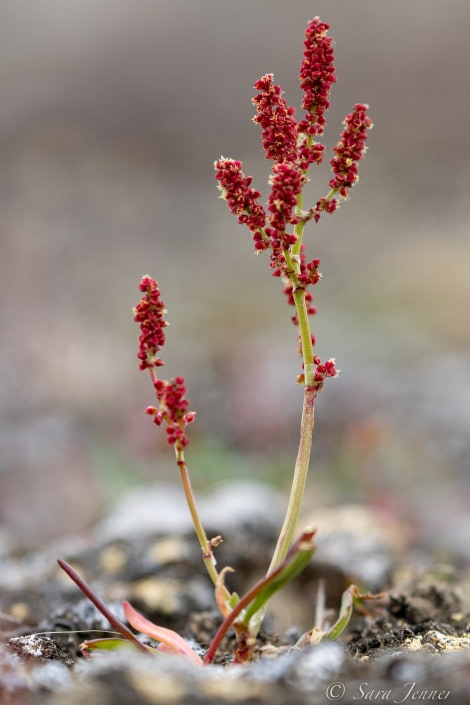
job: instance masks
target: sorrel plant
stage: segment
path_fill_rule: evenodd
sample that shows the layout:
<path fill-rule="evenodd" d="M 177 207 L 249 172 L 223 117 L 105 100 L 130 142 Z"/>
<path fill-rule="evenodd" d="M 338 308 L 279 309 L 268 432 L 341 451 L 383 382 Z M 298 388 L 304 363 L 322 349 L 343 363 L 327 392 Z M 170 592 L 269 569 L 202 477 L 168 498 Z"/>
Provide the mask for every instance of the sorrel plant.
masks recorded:
<path fill-rule="evenodd" d="M 315 314 L 312 289 L 321 279 L 319 258 L 308 260 L 303 239 L 305 226 L 310 221 L 317 223 L 324 214 L 333 214 L 358 180 L 358 165 L 366 152 L 366 140 L 372 123 L 367 114 L 368 105 L 356 104 L 344 121 L 344 128 L 330 162 L 332 173 L 327 194 L 309 207 L 304 206 L 303 195 L 310 168 L 323 162 L 324 146 L 317 141 L 324 133 L 332 83 L 336 81 L 332 38 L 328 36 L 329 26 L 316 17 L 306 27 L 303 56 L 300 68 L 300 87 L 303 93 L 301 118 L 296 120 L 294 108 L 288 105 L 271 73 L 261 77 L 254 85 L 257 95 L 252 99 L 257 112 L 253 121 L 260 125 L 265 157 L 272 162 L 269 180 L 270 190 L 266 207 L 260 203 L 261 193 L 252 187 L 252 178 L 244 174 L 241 161 L 222 157 L 214 163 L 218 187 L 230 210 L 251 233 L 256 253 L 268 251 L 272 276 L 280 278 L 288 305 L 293 307 L 292 321 L 297 330 L 299 352 L 302 359 L 302 370 L 296 381 L 304 390 L 299 446 L 285 518 L 266 576 L 241 598 L 226 587 L 225 579 L 229 566 L 218 572 L 213 554 L 222 537 L 208 538 L 198 513 L 185 458 L 185 450 L 188 444 L 187 426 L 195 420 L 195 413 L 189 409 L 185 380 L 180 376 L 168 381 L 158 375 L 163 363 L 159 353 L 165 344 L 166 312 L 157 280 L 145 275 L 138 286 L 143 297 L 134 310 L 134 317 L 140 328 L 138 357 L 140 369 L 149 373 L 156 398 L 156 403 L 145 410 L 157 426 L 165 425 L 168 443 L 173 446 L 185 494 L 207 571 L 214 585 L 216 601 L 224 619 L 204 659 L 205 664 L 212 660 L 222 638 L 231 626 L 235 629 L 237 640 L 235 662 L 245 663 L 251 658 L 269 598 L 303 570 L 313 554 L 313 529 L 306 529 L 293 543 L 308 473 L 314 423 L 315 402 L 327 379 L 338 375 L 334 357 L 322 362 L 315 351 L 316 340 L 310 329 L 310 316 Z M 125 602 L 125 614 L 130 624 L 160 642 L 159 652 L 184 654 L 195 664 L 202 661 L 178 634 L 153 625 Z M 370 595 L 361 595 L 352 585 L 345 593 L 338 620 L 332 628 L 322 631 L 321 625 L 304 635 L 298 645 L 334 638 L 342 631 L 350 616 L 353 604 Z M 68 564 L 60 560 L 61 565 L 106 616 L 113 617 L 92 590 Z M 84 644 L 85 653 L 94 649 L 115 648 L 117 640 L 101 641 Z M 128 629 L 114 617 L 112 623 L 124 637 L 135 642 Z"/>

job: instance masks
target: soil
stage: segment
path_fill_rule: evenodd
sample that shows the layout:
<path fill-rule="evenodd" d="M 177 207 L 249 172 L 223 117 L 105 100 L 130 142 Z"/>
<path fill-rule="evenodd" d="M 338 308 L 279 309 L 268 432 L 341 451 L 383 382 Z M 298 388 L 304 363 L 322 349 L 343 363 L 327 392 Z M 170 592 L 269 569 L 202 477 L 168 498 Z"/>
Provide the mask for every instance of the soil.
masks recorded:
<path fill-rule="evenodd" d="M 0 702 L 27 705 L 70 703 L 129 705 L 153 703 L 306 703 L 365 700 L 396 702 L 442 700 L 452 703 L 470 702 L 470 603 L 465 569 L 439 565 L 398 539 L 400 529 L 371 516 L 364 508 L 347 509 L 349 533 L 344 537 L 341 519 L 345 511 L 336 509 L 332 529 L 318 535 L 318 553 L 302 576 L 274 604 L 259 637 L 254 661 L 249 667 L 231 666 L 234 639 L 230 635 L 221 646 L 216 665 L 198 669 L 175 657 L 152 658 L 131 650 L 84 660 L 78 646 L 83 640 L 108 635 L 109 625 L 54 562 L 58 556 L 67 560 L 82 574 L 118 616 L 122 616 L 121 601 L 126 598 L 154 622 L 180 632 L 203 654 L 220 622 L 220 615 L 214 609 L 213 589 L 201 566 L 200 551 L 188 526 L 181 532 L 163 533 L 158 519 L 135 527 L 134 533 L 118 512 L 86 539 L 72 539 L 20 557 L 5 555 L 0 580 Z M 271 497 L 264 496 L 265 508 L 254 525 L 252 511 L 243 512 L 243 501 L 224 529 L 225 542 L 216 554 L 221 564 L 235 568 L 230 588 L 238 591 L 251 586 L 266 565 L 274 542 L 277 518 Z M 294 646 L 300 635 L 312 626 L 315 600 L 320 580 L 324 582 L 327 607 L 333 620 L 344 588 L 353 580 L 362 582 L 364 540 L 370 555 L 381 556 L 372 584 L 362 586 L 385 592 L 381 598 L 367 603 L 367 612 L 355 614 L 340 640 L 299 649 Z M 346 546 L 344 556 L 332 549 L 338 542 Z M 165 504 L 164 490 L 157 488 L 158 497 Z M 213 501 L 223 515 L 220 496 Z M 154 496 L 146 497 L 155 508 Z"/>

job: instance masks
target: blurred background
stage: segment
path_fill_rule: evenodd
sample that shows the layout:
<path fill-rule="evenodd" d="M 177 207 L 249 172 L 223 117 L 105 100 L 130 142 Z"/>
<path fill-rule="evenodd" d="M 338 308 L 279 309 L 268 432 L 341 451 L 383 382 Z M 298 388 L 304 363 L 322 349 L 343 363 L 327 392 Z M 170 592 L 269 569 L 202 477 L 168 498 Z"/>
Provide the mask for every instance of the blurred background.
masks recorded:
<path fill-rule="evenodd" d="M 266 199 L 269 163 L 265 162 L 251 103 L 253 81 L 271 71 L 291 104 L 299 107 L 298 71 L 306 22 L 318 13 L 330 26 L 335 41 L 338 82 L 334 87 L 325 141 L 328 150 L 337 142 L 344 116 L 356 102 L 367 102 L 375 124 L 357 188 L 336 214 L 306 228 L 307 257 L 321 257 L 322 282 L 314 291 L 319 314 L 312 321 L 321 358 L 334 356 L 342 373 L 319 398 L 307 504 L 310 510 L 339 503 L 363 502 L 410 525 L 415 541 L 446 555 L 469 559 L 470 499 L 468 494 L 470 395 L 470 219 L 468 214 L 470 90 L 468 85 L 470 5 L 467 0 L 382 2 L 364 0 L 348 3 L 264 0 L 211 1 L 49 0 L 29 4 L 0 1 L 0 521 L 4 538 L 21 549 L 38 546 L 54 537 L 88 529 L 119 495 L 136 485 L 177 478 L 171 449 L 143 411 L 153 400 L 149 378 L 138 371 L 136 356 L 138 329 L 131 316 L 141 276 L 147 272 L 159 280 L 171 324 L 164 353 L 166 376 L 185 375 L 192 409 L 198 412 L 187 457 L 195 484 L 201 491 L 227 479 L 256 479 L 287 489 L 296 453 L 302 393 L 294 382 L 300 369 L 295 331 L 278 281 L 270 276 L 267 256 L 255 257 L 249 232 L 238 225 L 217 193 L 212 164 L 221 154 L 240 159 Z M 330 167 L 313 169 L 306 204 L 326 194 Z"/>

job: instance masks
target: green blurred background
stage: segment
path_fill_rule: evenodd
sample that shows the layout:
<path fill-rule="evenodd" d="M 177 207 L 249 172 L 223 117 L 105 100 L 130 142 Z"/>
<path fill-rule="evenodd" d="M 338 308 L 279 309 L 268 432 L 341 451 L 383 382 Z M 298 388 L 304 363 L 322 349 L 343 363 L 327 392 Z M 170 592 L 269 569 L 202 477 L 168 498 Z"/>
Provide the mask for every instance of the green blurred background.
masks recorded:
<path fill-rule="evenodd" d="M 309 258 L 321 257 L 323 278 L 315 293 L 319 314 L 312 320 L 321 357 L 335 356 L 342 375 L 320 397 L 307 503 L 311 509 L 340 502 L 362 501 L 411 525 L 416 539 L 469 559 L 470 499 L 467 490 L 470 410 L 469 239 L 470 5 L 467 0 L 317 2 L 265 0 L 210 1 L 42 0 L 41 4 L 0 1 L 0 520 L 5 537 L 24 548 L 91 526 L 116 496 L 135 485 L 176 478 L 171 449 L 143 411 L 153 400 L 148 377 L 138 372 L 136 356 L 137 327 L 131 319 L 140 277 L 147 272 L 159 280 L 171 323 L 164 357 L 167 375 L 184 374 L 192 407 L 198 414 L 187 455 L 196 486 L 203 489 L 229 478 L 250 478 L 287 488 L 296 452 L 301 403 L 296 337 L 278 280 L 271 278 L 266 256 L 254 257 L 250 234 L 236 224 L 215 188 L 212 162 L 222 154 L 241 159 L 266 199 L 269 165 L 263 158 L 258 128 L 251 122 L 254 80 L 272 71 L 291 105 L 299 105 L 298 73 L 305 25 L 316 14 L 329 23 L 336 43 L 337 83 L 334 87 L 325 141 L 328 149 L 337 142 L 342 119 L 355 102 L 368 102 L 375 125 L 358 185 L 338 213 L 305 230 Z M 308 194 L 312 202 L 327 192 L 328 164 L 312 171 Z"/>

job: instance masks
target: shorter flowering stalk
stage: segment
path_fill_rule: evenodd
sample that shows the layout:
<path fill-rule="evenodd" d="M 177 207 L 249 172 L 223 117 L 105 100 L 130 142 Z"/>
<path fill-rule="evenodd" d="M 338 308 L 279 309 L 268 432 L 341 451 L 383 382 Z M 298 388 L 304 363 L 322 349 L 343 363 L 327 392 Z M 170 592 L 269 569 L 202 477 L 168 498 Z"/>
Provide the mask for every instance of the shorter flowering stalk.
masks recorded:
<path fill-rule="evenodd" d="M 204 529 L 198 513 L 194 495 L 187 466 L 184 459 L 182 450 L 177 452 L 177 462 L 180 472 L 183 488 L 194 526 L 197 537 L 201 548 L 203 560 L 207 571 L 214 585 L 217 585 L 219 575 L 216 569 L 216 562 L 213 553 L 213 547 L 216 547 L 221 541 L 221 537 L 217 537 L 213 539 L 209 540 Z M 225 588 L 224 593 L 224 597 L 227 602 L 230 598 L 230 593 Z"/>
<path fill-rule="evenodd" d="M 169 324 L 164 317 L 166 312 L 157 281 L 145 274 L 139 285 L 139 289 L 144 295 L 134 309 L 134 320 L 140 324 L 139 348 L 137 356 L 140 362 L 139 366 L 141 370 L 148 369 L 158 403 L 158 405 L 147 407 L 146 414 L 152 416 L 155 424 L 159 426 L 164 422 L 167 426 L 166 431 L 168 444 L 173 445 L 186 499 L 201 549 L 205 566 L 212 581 L 216 586 L 219 578 L 212 549 L 221 541 L 220 537 L 209 541 L 203 527 L 197 508 L 183 451 L 189 442 L 185 432 L 186 426 L 195 420 L 195 412 L 189 411 L 189 403 L 186 397 L 185 379 L 180 376 L 168 381 L 157 378 L 156 368 L 163 366 L 163 360 L 157 355 L 165 342 L 164 328 Z M 231 595 L 225 588 L 224 596 L 228 601 Z"/>

